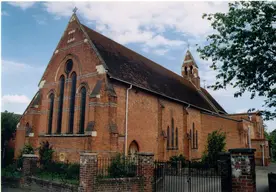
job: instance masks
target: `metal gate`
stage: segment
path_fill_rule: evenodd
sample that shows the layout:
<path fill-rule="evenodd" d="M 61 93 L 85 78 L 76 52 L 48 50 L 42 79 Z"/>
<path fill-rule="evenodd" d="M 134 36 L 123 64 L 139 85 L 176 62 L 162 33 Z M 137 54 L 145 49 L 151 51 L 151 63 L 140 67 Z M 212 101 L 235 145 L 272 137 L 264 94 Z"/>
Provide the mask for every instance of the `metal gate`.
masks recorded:
<path fill-rule="evenodd" d="M 155 192 L 218 192 L 222 191 L 221 184 L 221 167 L 219 161 L 214 164 L 209 164 L 198 162 L 193 162 L 187 161 L 183 162 L 165 162 L 155 161 L 155 177 L 153 187 Z"/>

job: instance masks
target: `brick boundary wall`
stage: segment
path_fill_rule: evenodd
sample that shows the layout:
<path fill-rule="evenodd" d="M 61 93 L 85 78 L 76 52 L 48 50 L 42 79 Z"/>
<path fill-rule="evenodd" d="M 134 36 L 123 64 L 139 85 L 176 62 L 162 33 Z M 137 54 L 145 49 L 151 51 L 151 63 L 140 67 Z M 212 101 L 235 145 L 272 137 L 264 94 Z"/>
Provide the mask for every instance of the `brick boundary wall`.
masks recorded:
<path fill-rule="evenodd" d="M 255 159 L 254 155 L 255 149 L 243 148 L 241 149 L 229 149 L 229 151 L 231 155 L 231 159 L 232 177 L 232 192 L 256 192 L 256 180 L 255 163 Z"/>
<path fill-rule="evenodd" d="M 134 191 L 152 192 L 152 185 L 154 174 L 154 157 L 153 153 L 138 153 L 138 163 L 139 169 L 138 167 L 139 172 L 137 177 L 129 178 L 123 178 L 97 179 L 96 175 L 98 166 L 97 157 L 97 153 L 84 153 L 80 155 L 80 181 L 78 191 L 81 192 L 101 192 L 103 191 L 108 192 L 114 191 L 123 192 Z"/>

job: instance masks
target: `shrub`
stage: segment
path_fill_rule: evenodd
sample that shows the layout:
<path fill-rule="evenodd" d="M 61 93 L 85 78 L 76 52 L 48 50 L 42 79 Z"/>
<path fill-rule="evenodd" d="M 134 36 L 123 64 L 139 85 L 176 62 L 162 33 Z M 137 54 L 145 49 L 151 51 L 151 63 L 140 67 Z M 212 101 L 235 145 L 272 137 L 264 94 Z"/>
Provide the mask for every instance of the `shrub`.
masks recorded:
<path fill-rule="evenodd" d="M 9 147 L 7 147 L 3 150 L 5 150 L 5 155 L 3 160 L 2 161 L 2 167 L 5 167 L 13 163 L 14 159 L 13 161 L 14 155 L 14 149 Z"/>
<path fill-rule="evenodd" d="M 57 176 L 63 179 L 73 179 L 77 180 L 79 179 L 79 175 L 80 165 L 76 163 L 68 163 L 58 162 L 50 161 L 52 162 L 48 162 L 44 168 L 44 169 L 41 170 L 42 173 L 48 173 L 53 176 Z"/>
<path fill-rule="evenodd" d="M 132 161 L 126 158 L 120 154 L 117 154 L 111 161 L 111 163 L 109 167 L 108 168 L 108 172 L 110 177 L 114 178 L 127 177 L 134 177 L 136 174 L 136 164 Z"/>
<path fill-rule="evenodd" d="M 17 162 L 17 166 L 18 168 L 22 168 L 23 164 L 23 154 L 34 154 L 34 150 L 32 146 L 29 144 L 25 144 L 22 150 L 21 151 L 20 156 L 18 158 Z"/>
<path fill-rule="evenodd" d="M 17 169 L 17 165 L 15 164 L 9 164 L 11 165 L 7 165 L 4 169 L 3 167 L 1 171 L 1 176 L 2 176 L 6 178 L 11 178 L 16 179 L 21 177 L 21 172 Z"/>
<path fill-rule="evenodd" d="M 186 161 L 185 157 L 181 154 L 177 156 L 171 156 L 169 162 L 170 162 L 172 167 L 176 168 L 177 166 L 177 162 L 181 161 L 179 162 L 181 162 L 181 167 L 185 167 L 186 163 Z"/>
<path fill-rule="evenodd" d="M 50 163 L 52 162 L 52 156 L 54 152 L 54 151 L 50 145 L 48 141 L 44 141 L 40 144 L 39 151 L 40 161 L 40 165 L 43 167 L 45 167 Z"/>
<path fill-rule="evenodd" d="M 217 165 L 217 161 L 219 158 L 219 152 L 221 152 L 225 151 L 226 141 L 226 134 L 217 130 L 208 135 L 207 142 L 207 146 L 202 158 L 203 161 L 211 166 L 215 166 Z"/>

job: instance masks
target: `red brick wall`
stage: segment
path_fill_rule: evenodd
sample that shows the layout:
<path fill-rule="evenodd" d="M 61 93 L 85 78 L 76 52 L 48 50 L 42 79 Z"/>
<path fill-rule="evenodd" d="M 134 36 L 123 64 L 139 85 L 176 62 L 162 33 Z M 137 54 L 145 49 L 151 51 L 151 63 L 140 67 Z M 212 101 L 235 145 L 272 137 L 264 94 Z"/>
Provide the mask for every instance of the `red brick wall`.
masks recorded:
<path fill-rule="evenodd" d="M 216 130 L 221 129 L 222 132 L 226 132 L 226 147 L 227 149 L 236 148 L 244 148 L 245 146 L 244 135 L 240 135 L 239 127 L 241 126 L 241 122 L 239 122 L 232 120 L 227 119 L 220 117 L 210 115 L 206 114 L 202 114 L 202 122 L 201 139 L 202 143 L 206 145 L 207 139 L 208 134 Z M 201 149 L 202 150 L 204 149 L 204 145 L 203 145 Z"/>
<path fill-rule="evenodd" d="M 255 149 L 256 149 L 255 155 L 255 159 L 256 165 L 262 166 L 263 164 L 263 158 L 262 160 L 263 153 L 261 145 L 263 144 L 264 146 L 264 162 L 266 166 L 268 165 L 270 160 L 269 153 L 269 146 L 267 145 L 266 144 L 265 140 L 261 139 L 253 139 L 252 141 L 251 139 L 252 148 Z"/>

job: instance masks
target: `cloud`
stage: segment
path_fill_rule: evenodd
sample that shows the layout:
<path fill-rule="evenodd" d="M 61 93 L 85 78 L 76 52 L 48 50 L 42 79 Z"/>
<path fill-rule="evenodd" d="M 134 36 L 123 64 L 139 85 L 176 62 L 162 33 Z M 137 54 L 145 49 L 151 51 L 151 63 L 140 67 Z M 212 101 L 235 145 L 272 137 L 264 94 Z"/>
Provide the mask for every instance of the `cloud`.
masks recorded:
<path fill-rule="evenodd" d="M 5 11 L 2 11 L 1 14 L 3 16 L 9 16 L 9 13 Z"/>
<path fill-rule="evenodd" d="M 9 95 L 4 95 L 2 98 L 2 102 L 3 104 L 8 103 L 16 103 L 27 104 L 31 101 L 30 100 L 27 96 L 23 95 L 11 95 L 7 94 Z"/>
<path fill-rule="evenodd" d="M 25 10 L 32 7 L 36 2 L 9 2 L 7 3 L 13 6 L 21 8 L 23 10 Z"/>
<path fill-rule="evenodd" d="M 152 48 L 160 48 L 160 46 L 184 48 L 185 42 L 180 39 L 172 39 L 166 36 L 164 32 L 173 31 L 184 35 L 189 34 L 196 37 L 203 37 L 212 30 L 208 21 L 201 18 L 203 13 L 219 12 L 217 11 L 225 12 L 228 7 L 226 2 L 213 3 L 211 2 L 44 2 L 45 10 L 54 15 L 54 17 L 68 17 L 72 15 L 72 11 L 75 6 L 78 7 L 78 14 L 88 25 L 93 24 L 98 31 L 118 42 L 123 44 L 132 43 L 140 43 Z"/>
<path fill-rule="evenodd" d="M 247 112 L 249 108 L 243 108 L 236 110 L 235 114 L 236 113 L 246 113 Z"/>
<path fill-rule="evenodd" d="M 47 21 L 46 17 L 45 17 L 41 15 L 32 15 L 32 16 L 38 24 L 43 25 L 47 24 L 46 23 L 46 19 Z"/>
<path fill-rule="evenodd" d="M 168 49 L 157 49 L 153 51 L 154 54 L 162 56 L 170 50 Z"/>
<path fill-rule="evenodd" d="M 9 60 L 4 60 L 6 59 L 2 60 L 1 59 L 2 69 L 2 73 L 6 73 L 4 74 L 11 73 L 16 73 L 20 72 L 20 73 L 28 71 L 30 72 L 32 70 L 39 71 L 43 71 L 43 68 L 41 67 L 36 67 L 23 63 L 15 61 Z"/>

